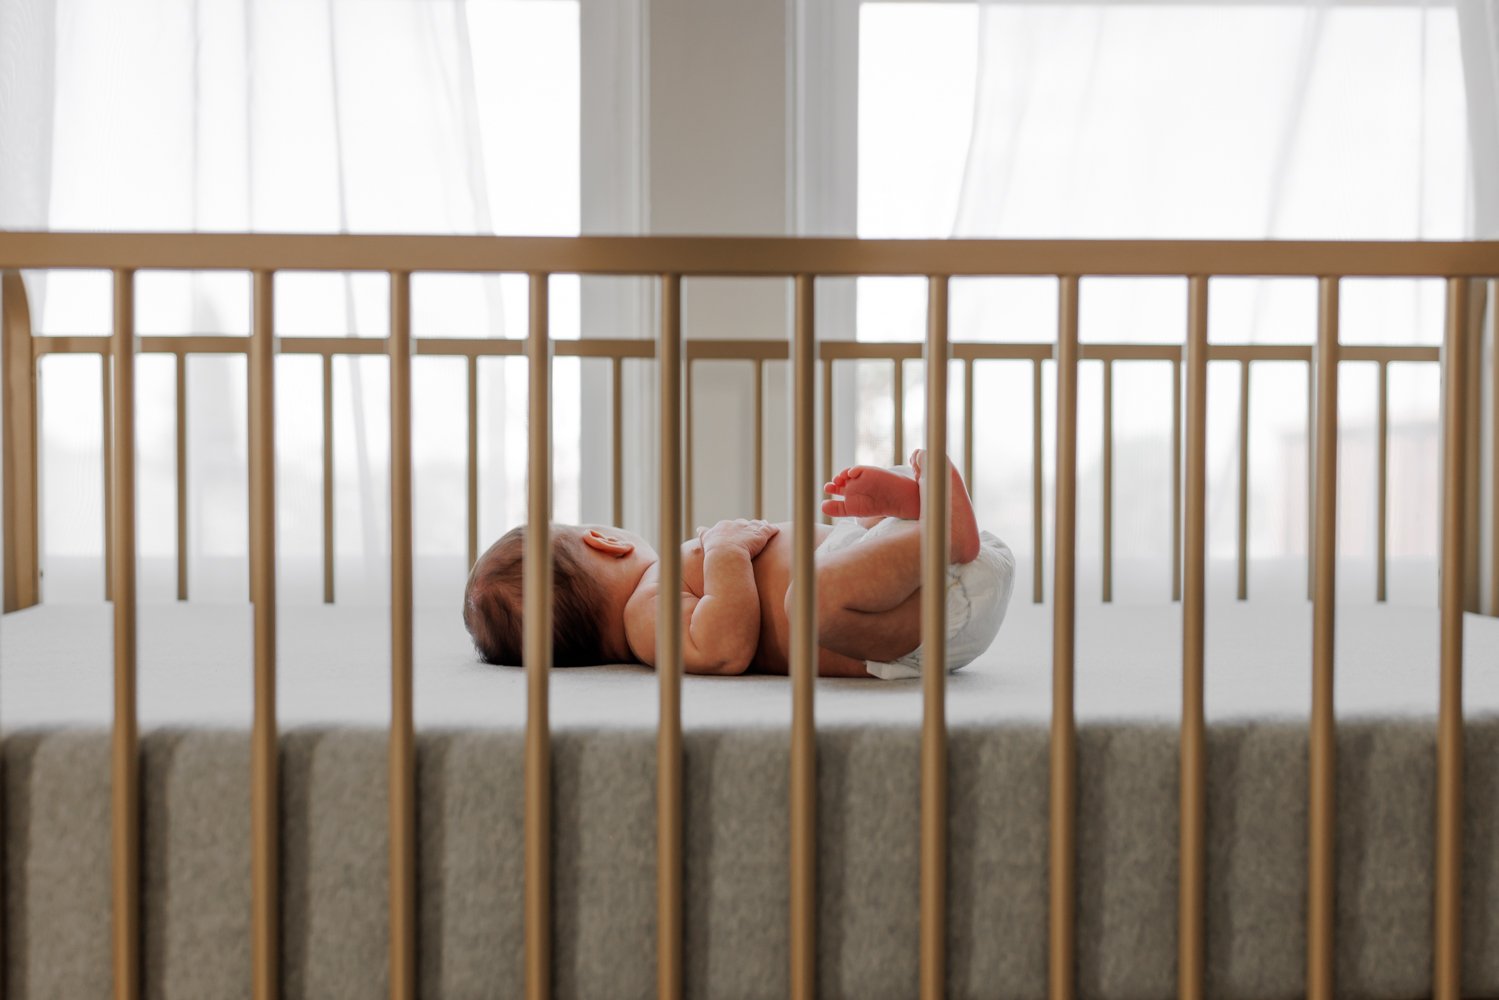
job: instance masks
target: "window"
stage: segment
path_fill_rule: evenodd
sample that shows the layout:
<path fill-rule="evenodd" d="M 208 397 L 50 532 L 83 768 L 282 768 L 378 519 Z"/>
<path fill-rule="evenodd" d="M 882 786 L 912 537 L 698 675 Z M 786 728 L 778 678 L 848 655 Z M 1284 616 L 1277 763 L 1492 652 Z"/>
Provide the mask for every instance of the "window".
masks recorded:
<path fill-rule="evenodd" d="M 580 0 L 495 0 L 470 4 L 362 1 L 330 5 L 262 4 L 246 12 L 208 5 L 173 7 L 143 18 L 121 14 L 79 19 L 59 42 L 49 226 L 59 229 L 169 229 L 372 232 L 445 231 L 569 236 L 581 230 Z M 102 591 L 103 510 L 99 361 L 61 354 L 42 359 L 44 564 L 48 601 L 96 600 Z M 246 430 L 244 357 L 198 355 L 188 360 L 189 576 L 194 599 L 240 600 L 245 592 Z M 380 358 L 340 357 L 333 364 L 338 599 L 385 599 L 388 535 L 386 364 Z M 465 377 L 461 360 L 423 357 L 414 364 L 418 581 L 421 600 L 455 601 L 466 570 Z M 284 355 L 278 359 L 278 526 L 283 600 L 321 600 L 322 375 L 317 357 Z M 174 362 L 167 356 L 143 356 L 138 364 L 141 587 L 146 600 L 175 594 Z M 524 517 L 525 365 L 510 359 L 484 359 L 481 370 L 481 538 L 491 539 Z M 276 322 L 281 336 L 384 336 L 389 318 L 385 276 L 284 273 L 276 278 Z M 137 282 L 137 329 L 143 334 L 247 334 L 251 283 L 245 274 L 147 272 Z M 527 324 L 527 278 L 418 275 L 413 281 L 413 331 L 420 336 L 524 336 Z M 40 334 L 100 334 L 110 329 L 110 281 L 105 274 L 52 272 L 33 302 Z M 554 372 L 557 516 L 575 519 L 579 507 L 579 373 L 576 359 L 559 359 Z M 561 275 L 552 281 L 550 317 L 554 337 L 579 337 L 579 282 Z"/>
<path fill-rule="evenodd" d="M 1453 239 L 1468 233 L 1469 189 L 1465 104 L 1455 9 L 1431 4 L 1136 4 L 864 2 L 858 5 L 857 232 L 866 237 L 975 235 L 1016 237 Z M 1251 387 L 1250 538 L 1255 593 L 1297 598 L 1305 592 L 1307 382 L 1304 365 L 1256 364 Z M 1123 590 L 1158 597 L 1167 588 L 1169 537 L 1169 369 L 1137 362 L 1114 366 L 1115 555 Z M 1434 601 L 1435 499 L 1428 468 L 1438 398 L 1433 366 L 1391 367 L 1391 599 Z M 976 369 L 977 497 L 982 519 L 1000 526 L 1023 561 L 1030 559 L 1030 372 L 1025 362 L 990 362 Z M 1186 325 L 1184 280 L 1084 280 L 1080 313 L 1083 340 L 1180 342 Z M 1214 341 L 1310 342 L 1315 330 L 1315 283 L 1219 279 L 1211 285 Z M 1374 366 L 1344 365 L 1340 555 L 1373 566 Z M 1055 280 L 953 281 L 952 336 L 956 339 L 1049 341 L 1057 320 Z M 1349 281 L 1343 285 L 1341 328 L 1345 343 L 1437 343 L 1443 321 L 1440 282 Z M 1238 373 L 1232 364 L 1213 365 L 1210 395 L 1210 554 L 1232 558 L 1236 535 Z M 925 328 L 925 282 L 861 278 L 857 290 L 857 337 L 862 340 L 916 340 Z M 1101 486 L 1101 366 L 1085 363 L 1081 372 L 1080 553 L 1098 553 Z M 866 363 L 859 374 L 859 461 L 884 461 L 891 451 L 890 366 Z M 905 441 L 918 442 L 923 412 L 919 363 L 906 371 Z M 1372 592 L 1372 567 L 1342 574 L 1361 597 Z M 1049 371 L 1044 386 L 1048 456 L 1053 408 Z"/>

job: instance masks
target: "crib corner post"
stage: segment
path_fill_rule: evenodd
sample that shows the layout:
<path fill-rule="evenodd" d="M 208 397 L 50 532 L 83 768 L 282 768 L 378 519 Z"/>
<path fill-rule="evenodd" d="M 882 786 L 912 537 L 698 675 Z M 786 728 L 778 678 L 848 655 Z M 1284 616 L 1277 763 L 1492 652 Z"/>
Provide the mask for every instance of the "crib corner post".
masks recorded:
<path fill-rule="evenodd" d="M 36 368 L 30 311 L 24 281 L 19 271 L 7 270 L 0 274 L 0 374 L 3 378 L 3 402 L 0 406 L 0 454 L 3 458 L 3 554 L 3 612 L 9 612 L 36 605 L 40 600 L 40 580 L 38 518 L 38 437 Z"/>

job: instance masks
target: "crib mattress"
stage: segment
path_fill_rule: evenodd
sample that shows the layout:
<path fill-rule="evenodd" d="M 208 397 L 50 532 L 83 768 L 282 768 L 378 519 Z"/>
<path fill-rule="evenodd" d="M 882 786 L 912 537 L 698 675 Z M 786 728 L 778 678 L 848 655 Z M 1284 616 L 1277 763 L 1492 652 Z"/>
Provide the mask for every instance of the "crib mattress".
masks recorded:
<path fill-rule="evenodd" d="M 242 996 L 249 976 L 249 616 L 246 608 L 184 605 L 140 609 L 145 964 L 150 996 Z M 44 606 L 0 618 L 0 722 L 4 735 L 5 984 L 10 997 L 107 996 L 109 989 L 109 608 Z M 386 991 L 388 618 L 376 609 L 284 607 L 279 613 L 284 985 L 287 997 L 367 997 Z M 1079 611 L 1077 706 L 1079 722 L 1078 984 L 1085 997 L 1160 997 L 1175 992 L 1180 608 L 1092 604 Z M 1208 616 L 1209 814 L 1208 993 L 1222 997 L 1295 997 L 1303 991 L 1310 615 L 1305 605 L 1215 605 Z M 1395 998 L 1429 992 L 1437 620 L 1432 610 L 1344 605 L 1338 609 L 1338 979 L 1340 996 Z M 424 996 L 516 996 L 522 983 L 522 672 L 476 664 L 454 609 L 418 612 L 416 634 L 421 987 Z M 992 651 L 950 679 L 949 982 L 952 996 L 1045 995 L 1050 611 L 1017 603 Z M 639 667 L 554 672 L 554 979 L 558 997 L 642 997 L 654 991 L 656 678 Z M 785 994 L 789 686 L 783 677 L 685 679 L 687 991 L 699 997 L 771 997 Z M 906 997 L 916 994 L 919 682 L 819 681 L 819 992 L 832 997 Z M 1466 616 L 1467 767 L 1465 993 L 1499 993 L 1499 620 Z"/>

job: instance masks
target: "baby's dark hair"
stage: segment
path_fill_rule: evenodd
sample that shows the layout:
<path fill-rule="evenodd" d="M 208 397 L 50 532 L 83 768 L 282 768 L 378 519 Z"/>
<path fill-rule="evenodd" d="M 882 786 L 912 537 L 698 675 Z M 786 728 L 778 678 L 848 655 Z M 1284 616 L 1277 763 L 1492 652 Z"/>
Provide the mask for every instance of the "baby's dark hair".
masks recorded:
<path fill-rule="evenodd" d="M 526 535 L 524 525 L 511 530 L 491 546 L 473 566 L 465 591 L 463 614 L 465 625 L 483 662 L 523 666 L 523 557 Z M 552 535 L 553 568 L 553 665 L 558 666 L 596 665 L 606 661 L 600 627 L 602 594 L 586 572 L 582 543 L 569 533 Z"/>

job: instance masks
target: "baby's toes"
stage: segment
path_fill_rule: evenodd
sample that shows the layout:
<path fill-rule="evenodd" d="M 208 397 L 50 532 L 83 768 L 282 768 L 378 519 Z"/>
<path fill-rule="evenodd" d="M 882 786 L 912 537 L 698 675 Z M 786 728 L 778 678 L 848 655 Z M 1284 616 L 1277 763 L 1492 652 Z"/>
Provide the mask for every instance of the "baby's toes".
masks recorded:
<path fill-rule="evenodd" d="M 831 517 L 842 517 L 847 516 L 845 503 L 841 500 L 828 499 L 821 502 L 821 509 L 823 513 Z"/>

